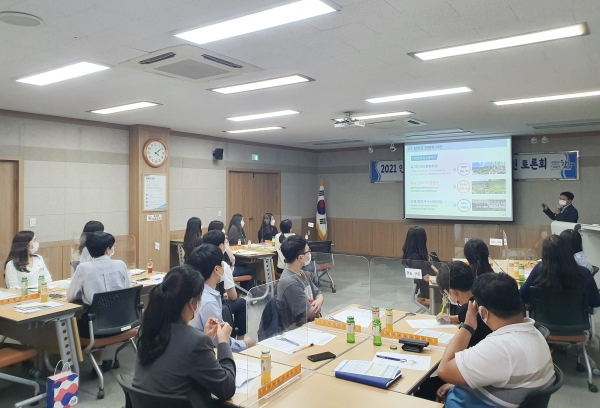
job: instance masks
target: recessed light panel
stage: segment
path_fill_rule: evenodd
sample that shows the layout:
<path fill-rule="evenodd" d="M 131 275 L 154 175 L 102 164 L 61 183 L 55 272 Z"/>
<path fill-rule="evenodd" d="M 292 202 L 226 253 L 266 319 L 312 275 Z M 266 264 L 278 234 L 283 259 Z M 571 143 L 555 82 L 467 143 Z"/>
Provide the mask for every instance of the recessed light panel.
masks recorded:
<path fill-rule="evenodd" d="M 397 101 L 415 99 L 431 97 L 463 93 L 472 91 L 472 89 L 465 87 L 456 87 L 458 88 L 453 88 L 437 90 L 422 92 L 407 94 L 396 95 L 387 97 L 374 98 L 370 99 L 366 99 L 367 102 L 374 103 L 381 103 Z"/>
<path fill-rule="evenodd" d="M 227 120 L 234 121 L 246 121 L 260 119 L 276 117 L 289 115 L 298 114 L 298 111 L 289 110 L 280 111 L 260 114 L 251 115 L 236 117 L 227 118 Z"/>
<path fill-rule="evenodd" d="M 42 86 L 82 76 L 111 68 L 108 66 L 87 62 L 80 62 L 39 74 L 30 76 L 16 80 L 19 82 Z"/>
<path fill-rule="evenodd" d="M 248 83 L 226 87 L 209 89 L 211 91 L 223 94 L 230 94 L 251 91 L 294 84 L 313 81 L 313 79 L 300 75 L 293 75 Z"/>
<path fill-rule="evenodd" d="M 133 110 L 150 107 L 159 105 L 161 104 L 150 102 L 137 102 L 130 104 L 122 105 L 114 107 L 102 109 L 90 111 L 91 113 L 104 114 L 109 114 Z"/>
<path fill-rule="evenodd" d="M 258 128 L 250 129 L 238 130 L 224 131 L 227 133 L 235 134 L 239 133 L 258 132 L 263 131 L 278 130 L 285 129 L 282 127 L 265 127 L 263 128 Z"/>
<path fill-rule="evenodd" d="M 576 93 L 549 96 L 520 99 L 511 100 L 497 101 L 491 102 L 498 106 L 532 103 L 571 99 L 580 98 L 600 96 L 600 91 L 592 91 L 588 92 Z"/>
<path fill-rule="evenodd" d="M 353 117 L 354 119 L 359 120 L 365 120 L 372 119 L 389 117 L 402 116 L 414 114 L 414 112 L 406 111 L 401 111 L 399 112 L 395 112 L 379 114 L 375 114 L 362 116 Z M 335 119 L 335 121 L 344 121 L 344 119 L 342 118 L 337 118 L 339 119 Z"/>

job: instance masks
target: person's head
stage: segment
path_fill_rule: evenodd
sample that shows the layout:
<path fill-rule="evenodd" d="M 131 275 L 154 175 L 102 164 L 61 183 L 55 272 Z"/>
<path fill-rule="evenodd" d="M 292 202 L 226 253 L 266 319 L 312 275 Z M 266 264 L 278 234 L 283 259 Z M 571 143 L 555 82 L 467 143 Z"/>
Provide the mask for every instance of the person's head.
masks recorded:
<path fill-rule="evenodd" d="M 420 226 L 412 226 L 408 231 L 405 242 L 403 248 L 403 259 L 411 259 L 428 260 L 427 237 L 425 229 Z"/>
<path fill-rule="evenodd" d="M 210 244 L 218 247 L 223 253 L 225 250 L 225 234 L 220 230 L 212 230 L 208 232 L 203 236 L 203 244 Z"/>
<path fill-rule="evenodd" d="M 437 283 L 442 292 L 448 296 L 450 303 L 457 305 L 467 304 L 472 296 L 471 290 L 475 279 L 473 272 L 468 265 L 463 262 L 455 261 L 447 264 L 447 268 L 443 266 L 439 271 L 437 279 Z"/>
<path fill-rule="evenodd" d="M 197 217 L 191 217 L 187 222 L 186 230 L 184 237 L 183 247 L 186 252 L 191 250 L 196 247 L 202 236 L 202 225 L 201 220 Z"/>
<path fill-rule="evenodd" d="M 186 263 L 199 272 L 208 285 L 214 288 L 219 282 L 224 273 L 223 258 L 223 251 L 218 247 L 211 244 L 204 243 L 193 250 Z"/>
<path fill-rule="evenodd" d="M 467 241 L 464 246 L 464 254 L 471 267 L 472 271 L 475 275 L 476 278 L 483 273 L 489 272 L 493 272 L 493 270 L 489 263 L 489 249 L 483 240 L 476 238 L 474 238 Z"/>
<path fill-rule="evenodd" d="M 574 251 L 566 240 L 556 235 L 551 235 L 544 239 L 542 246 L 542 262 L 539 275 L 534 284 L 542 287 L 560 289 L 572 289 L 581 287 L 586 283 L 582 280 L 583 276 L 579 273 L 577 264 L 574 257 Z"/>
<path fill-rule="evenodd" d="M 485 273 L 476 279 L 472 287 L 472 292 L 479 309 L 479 313 L 484 322 L 493 330 L 495 330 L 509 323 L 510 321 L 522 319 L 524 307 L 521 301 L 519 289 L 516 280 L 507 274 L 503 273 Z"/>
<path fill-rule="evenodd" d="M 267 229 L 271 228 L 270 227 L 275 225 L 275 221 L 272 214 L 270 213 L 266 213 L 263 215 L 262 222 L 262 228 Z"/>
<path fill-rule="evenodd" d="M 80 243 L 79 248 L 79 253 L 81 254 L 86 245 L 86 240 L 87 236 L 95 232 L 100 231 L 104 231 L 104 225 L 100 221 L 96 221 L 92 220 L 93 221 L 88 221 L 85 225 L 79 240 Z"/>
<path fill-rule="evenodd" d="M 297 269 L 311 262 L 311 253 L 306 240 L 300 236 L 292 235 L 285 239 L 282 244 L 280 249 L 283 256 L 288 267 L 292 266 Z"/>
<path fill-rule="evenodd" d="M 564 231 L 558 236 L 567 242 L 570 246 L 574 253 L 578 253 L 583 251 L 582 244 L 582 238 L 579 232 L 573 229 L 564 230 Z"/>
<path fill-rule="evenodd" d="M 565 192 L 560 193 L 559 200 L 559 205 L 562 206 L 570 205 L 572 202 L 574 198 L 574 194 L 570 192 L 567 191 Z"/>
<path fill-rule="evenodd" d="M 229 230 L 233 226 L 235 226 L 238 230 L 242 230 L 245 224 L 242 214 L 237 213 L 232 216 L 229 226 Z"/>
<path fill-rule="evenodd" d="M 286 220 L 282 220 L 280 224 L 280 228 L 281 234 L 279 238 L 280 244 L 281 242 L 282 244 L 285 239 L 285 238 L 284 234 L 288 234 L 291 233 L 292 225 L 292 221 L 288 219 L 284 219 Z"/>
<path fill-rule="evenodd" d="M 223 222 L 218 220 L 214 220 L 209 223 L 208 230 L 209 232 L 214 230 L 221 231 L 225 234 L 226 233 L 224 227 L 225 227 Z"/>
<path fill-rule="evenodd" d="M 29 257 L 37 252 L 39 245 L 33 231 L 18 231 L 13 238 L 11 248 L 5 263 L 5 267 L 11 260 L 18 271 L 23 272 L 27 271 L 26 267 L 29 261 Z"/>
<path fill-rule="evenodd" d="M 86 240 L 86 247 L 92 258 L 97 258 L 106 255 L 110 257 L 114 254 L 114 250 L 115 238 L 109 233 L 97 231 L 89 235 Z"/>
<path fill-rule="evenodd" d="M 200 308 L 201 298 L 204 287 L 204 281 L 198 271 L 189 266 L 185 265 L 173 268 L 166 275 L 162 283 L 157 285 L 150 291 L 148 305 L 143 315 L 143 320 L 137 336 L 138 357 L 141 365 L 146 365 L 151 363 L 163 354 L 169 344 L 171 336 L 171 323 L 187 323 L 198 314 Z"/>

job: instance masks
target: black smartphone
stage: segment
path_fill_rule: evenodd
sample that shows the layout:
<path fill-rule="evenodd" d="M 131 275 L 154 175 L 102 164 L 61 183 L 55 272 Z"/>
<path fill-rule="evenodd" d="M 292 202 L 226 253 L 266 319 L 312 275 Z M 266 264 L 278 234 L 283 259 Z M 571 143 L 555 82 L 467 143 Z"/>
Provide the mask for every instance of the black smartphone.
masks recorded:
<path fill-rule="evenodd" d="M 336 355 L 330 352 L 324 352 L 318 354 L 310 355 L 307 357 L 309 361 L 315 362 L 324 361 L 322 360 L 332 359 L 336 358 Z"/>

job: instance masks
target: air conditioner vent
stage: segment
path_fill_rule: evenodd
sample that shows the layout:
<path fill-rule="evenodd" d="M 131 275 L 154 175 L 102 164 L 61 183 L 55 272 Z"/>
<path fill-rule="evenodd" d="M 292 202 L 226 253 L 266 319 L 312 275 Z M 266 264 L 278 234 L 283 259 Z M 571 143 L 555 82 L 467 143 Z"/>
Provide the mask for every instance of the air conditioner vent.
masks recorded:
<path fill-rule="evenodd" d="M 365 143 L 365 141 L 364 140 L 360 140 L 348 139 L 341 138 L 339 139 L 332 139 L 312 141 L 303 141 L 298 143 L 301 144 L 305 144 L 315 146 L 339 145 L 342 144 Z"/>
<path fill-rule="evenodd" d="M 142 64 L 151 64 L 160 61 L 175 57 L 176 55 L 175 53 L 171 52 L 163 54 L 154 57 L 143 60 L 138 63 Z"/>
<path fill-rule="evenodd" d="M 404 119 L 404 123 L 409 126 L 423 126 L 427 125 L 427 123 L 417 120 L 413 118 L 407 118 L 409 119 Z"/>
<path fill-rule="evenodd" d="M 389 119 L 377 119 L 365 120 L 368 127 L 372 127 L 378 129 L 390 130 L 403 129 L 409 127 L 423 126 L 427 126 L 428 123 L 412 118 L 396 119 Z"/>
<path fill-rule="evenodd" d="M 576 127 L 595 127 L 600 126 L 600 118 L 591 119 L 572 121 L 562 121 L 541 123 L 526 124 L 529 126 L 539 130 L 550 129 L 573 128 Z"/>
<path fill-rule="evenodd" d="M 207 54 L 203 54 L 202 56 L 206 59 L 225 65 L 229 66 L 230 67 L 240 69 L 238 68 L 243 68 L 243 66 L 238 64 L 233 63 Z"/>

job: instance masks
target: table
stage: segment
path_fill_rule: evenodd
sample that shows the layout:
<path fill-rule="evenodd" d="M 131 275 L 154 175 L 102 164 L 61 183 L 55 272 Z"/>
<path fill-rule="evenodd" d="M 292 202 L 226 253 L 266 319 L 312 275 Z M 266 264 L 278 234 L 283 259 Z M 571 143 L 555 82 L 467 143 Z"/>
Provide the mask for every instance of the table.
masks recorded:
<path fill-rule="evenodd" d="M 436 347 L 428 347 L 424 349 L 422 353 L 413 353 L 403 350 L 397 340 L 382 338 L 382 346 L 374 346 L 371 338 L 363 342 L 343 355 L 323 366 L 317 372 L 326 376 L 335 377 L 333 370 L 340 364 L 342 360 L 366 360 L 371 361 L 375 356 L 377 352 L 388 352 L 406 354 L 414 354 L 418 356 L 427 356 L 431 357 L 431 363 L 428 371 L 406 369 L 402 369 L 402 377 L 390 386 L 388 390 L 409 394 L 413 393 L 422 382 L 429 377 L 432 372 L 436 370 L 438 365 L 441 360 L 443 355 L 443 351 Z M 391 345 L 397 345 L 399 350 L 390 350 Z M 385 363 L 386 359 L 381 361 Z"/>
<path fill-rule="evenodd" d="M 268 405 L 274 408 L 309 408 L 332 407 L 400 407 L 423 408 L 443 408 L 441 404 L 398 393 L 340 379 L 318 373 L 310 374 L 303 374 L 303 378 L 283 389 L 270 398 L 264 398 L 251 406 L 260 407 Z M 248 403 L 253 402 L 249 399 Z"/>
<path fill-rule="evenodd" d="M 248 394 L 234 394 L 230 402 L 236 405 L 241 406 L 248 401 L 258 401 L 258 391 L 261 386 L 260 378 L 255 383 L 253 387 Z M 293 367 L 275 362 L 271 362 L 271 378 L 274 379 L 278 377 L 293 368 Z M 249 362 L 255 362 L 260 364 L 260 358 L 257 358 L 249 356 L 241 355 L 234 353 L 234 360 L 246 360 Z"/>
<path fill-rule="evenodd" d="M 327 317 L 332 316 L 343 311 L 353 307 L 359 308 L 367 310 L 372 310 L 372 307 L 365 307 L 358 304 L 352 304 L 345 307 L 327 314 Z M 410 312 L 393 309 L 393 322 L 396 322 L 402 319 L 412 313 Z M 380 319 L 382 324 L 382 329 L 385 330 L 386 324 L 385 317 Z M 386 309 L 380 307 L 380 311 L 385 311 Z M 370 324 L 364 329 L 368 329 L 372 326 Z M 370 329 L 369 332 L 370 334 Z"/>
<path fill-rule="evenodd" d="M 416 320 L 431 319 L 435 320 L 436 317 L 428 314 L 416 314 L 413 316 L 408 316 L 394 323 L 394 331 L 412 334 L 420 329 L 415 329 L 410 326 L 406 321 L 412 320 Z M 458 332 L 459 329 L 458 326 L 454 328 L 433 328 L 427 330 L 432 330 L 447 333 L 454 334 Z"/>

